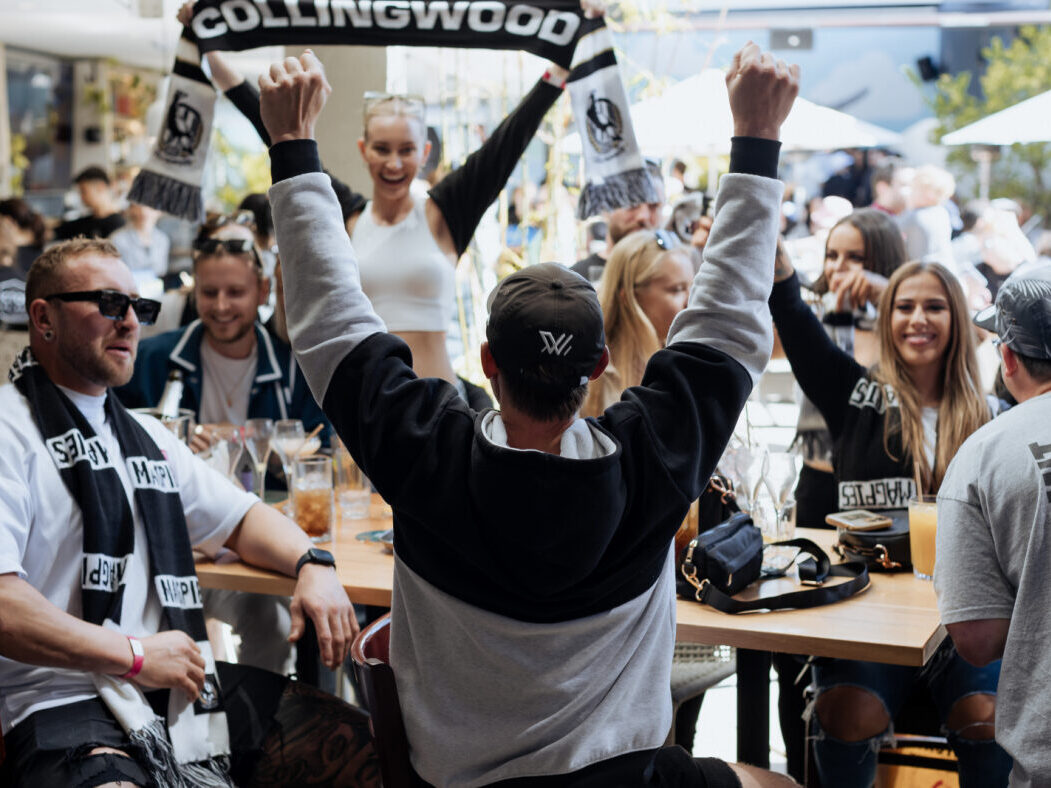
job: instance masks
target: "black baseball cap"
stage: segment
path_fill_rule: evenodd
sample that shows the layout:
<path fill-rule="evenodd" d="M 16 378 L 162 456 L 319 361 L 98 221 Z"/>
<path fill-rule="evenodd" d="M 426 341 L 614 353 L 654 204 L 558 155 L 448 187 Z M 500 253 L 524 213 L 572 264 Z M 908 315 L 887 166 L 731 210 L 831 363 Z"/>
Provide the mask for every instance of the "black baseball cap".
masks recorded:
<path fill-rule="evenodd" d="M 521 269 L 502 280 L 488 298 L 489 315 L 486 332 L 492 354 L 500 370 L 527 372 L 543 370 L 545 374 L 564 379 L 569 389 L 586 383 L 595 369 L 605 349 L 605 339 L 602 314 L 595 288 L 580 275 L 556 263 L 542 263 Z"/>
<path fill-rule="evenodd" d="M 1004 344 L 1023 356 L 1039 360 L 1051 360 L 1051 262 L 1040 261 L 1022 265 L 1002 284 L 997 294 L 995 304 L 977 313 L 974 318 L 975 324 L 998 335 Z"/>

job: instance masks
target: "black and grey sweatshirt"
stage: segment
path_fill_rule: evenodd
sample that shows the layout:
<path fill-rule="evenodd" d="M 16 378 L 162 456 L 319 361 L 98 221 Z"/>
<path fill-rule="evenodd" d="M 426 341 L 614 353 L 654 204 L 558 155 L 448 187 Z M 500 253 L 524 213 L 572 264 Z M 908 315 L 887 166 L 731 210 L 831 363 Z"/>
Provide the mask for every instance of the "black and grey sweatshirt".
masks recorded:
<path fill-rule="evenodd" d="M 313 392 L 355 458 L 394 510 L 395 560 L 390 649 L 415 768 L 424 779 L 437 786 L 478 786 L 509 778 L 556 776 L 627 753 L 652 750 L 662 745 L 672 718 L 668 685 L 676 624 L 671 538 L 716 465 L 749 393 L 770 356 L 772 335 L 766 303 L 770 292 L 782 185 L 775 179 L 778 144 L 744 139 L 735 141 L 734 172 L 722 181 L 714 227 L 686 309 L 673 322 L 666 349 L 654 354 L 643 381 L 597 419 L 578 419 L 563 436 L 561 456 L 509 448 L 498 411 L 474 412 L 441 380 L 416 378 L 405 343 L 385 331 L 360 288 L 354 254 L 313 142 L 283 142 L 271 150 L 274 185 L 270 193 L 285 276 L 285 299 L 292 345 Z"/>

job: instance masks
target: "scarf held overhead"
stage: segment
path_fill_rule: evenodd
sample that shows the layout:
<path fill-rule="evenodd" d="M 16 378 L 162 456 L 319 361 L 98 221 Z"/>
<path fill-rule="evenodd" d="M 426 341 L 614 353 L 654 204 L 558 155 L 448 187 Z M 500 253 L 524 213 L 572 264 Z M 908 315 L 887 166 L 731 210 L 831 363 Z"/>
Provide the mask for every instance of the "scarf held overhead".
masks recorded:
<path fill-rule="evenodd" d="M 135 179 L 129 198 L 195 222 L 204 217 L 200 187 L 216 95 L 200 66 L 200 52 L 237 51 L 271 45 L 308 46 L 321 45 L 434 46 L 528 51 L 571 70 L 568 85 L 574 116 L 584 147 L 586 181 L 580 196 L 578 215 L 583 218 L 625 206 L 659 201 L 657 189 L 646 170 L 634 136 L 626 95 L 603 18 L 585 19 L 576 0 L 361 0 L 199 0 L 190 27 L 185 29 L 177 49 L 163 124 L 151 159 Z"/>
<path fill-rule="evenodd" d="M 27 346 L 14 361 L 8 377 L 26 399 L 35 422 L 67 490 L 81 512 L 83 520 L 81 590 L 83 620 L 120 631 L 124 605 L 145 605 L 145 601 L 125 599 L 125 575 L 130 563 L 148 558 L 152 582 L 168 628 L 184 631 L 198 644 L 206 664 L 205 686 L 198 701 L 191 703 L 181 691 L 170 691 L 166 721 L 157 717 L 135 683 L 103 674 L 92 674 L 99 695 L 140 751 L 150 774 L 158 788 L 229 787 L 228 772 L 229 738 L 222 698 L 208 641 L 191 547 L 177 483 L 167 459 L 147 432 L 130 416 L 111 391 L 106 394 L 105 412 L 123 456 L 115 456 L 73 402 L 48 377 Z M 136 550 L 133 505 L 137 508 L 147 537 L 146 550 Z M 130 502 L 115 464 L 123 462 L 135 494 Z"/>

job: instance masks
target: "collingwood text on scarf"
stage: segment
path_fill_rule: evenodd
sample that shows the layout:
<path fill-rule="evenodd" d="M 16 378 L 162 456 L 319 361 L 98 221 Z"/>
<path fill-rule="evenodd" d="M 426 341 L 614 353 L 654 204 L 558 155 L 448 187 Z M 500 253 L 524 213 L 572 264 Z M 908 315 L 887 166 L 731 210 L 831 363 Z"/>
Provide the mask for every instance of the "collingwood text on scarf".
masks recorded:
<path fill-rule="evenodd" d="M 452 33 L 508 34 L 515 37 L 534 38 L 556 46 L 565 46 L 572 42 L 580 26 L 580 16 L 573 12 L 524 3 L 513 4 L 496 0 L 304 0 L 297 2 L 271 4 L 263 0 L 220 0 L 196 11 L 192 24 L 193 31 L 200 42 L 232 33 L 249 36 L 284 28 L 315 28 L 325 30 L 413 30 Z"/>

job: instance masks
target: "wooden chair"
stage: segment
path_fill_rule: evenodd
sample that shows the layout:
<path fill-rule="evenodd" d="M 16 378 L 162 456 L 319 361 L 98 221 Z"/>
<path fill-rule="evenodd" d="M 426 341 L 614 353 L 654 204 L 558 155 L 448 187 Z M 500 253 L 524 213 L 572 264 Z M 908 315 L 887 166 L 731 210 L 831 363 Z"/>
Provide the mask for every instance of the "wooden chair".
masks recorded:
<path fill-rule="evenodd" d="M 412 768 L 409 757 L 409 747 L 401 713 L 394 674 L 389 664 L 390 614 L 388 613 L 362 630 L 353 643 L 351 652 L 364 702 L 370 714 L 370 726 L 378 758 L 384 786 L 419 786 L 424 784 Z"/>

